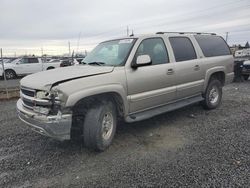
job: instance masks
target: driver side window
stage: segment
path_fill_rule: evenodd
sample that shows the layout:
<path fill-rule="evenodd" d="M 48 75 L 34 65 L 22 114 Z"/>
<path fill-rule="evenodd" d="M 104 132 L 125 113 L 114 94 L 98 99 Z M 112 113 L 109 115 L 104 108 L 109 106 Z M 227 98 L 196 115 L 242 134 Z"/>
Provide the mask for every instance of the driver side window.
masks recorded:
<path fill-rule="evenodd" d="M 142 41 L 137 50 L 134 61 L 136 61 L 137 57 L 141 55 L 149 55 L 152 61 L 152 65 L 162 64 L 170 62 L 169 61 L 169 59 L 166 47 L 162 39 L 160 38 L 149 38 L 151 39 L 146 39 Z"/>

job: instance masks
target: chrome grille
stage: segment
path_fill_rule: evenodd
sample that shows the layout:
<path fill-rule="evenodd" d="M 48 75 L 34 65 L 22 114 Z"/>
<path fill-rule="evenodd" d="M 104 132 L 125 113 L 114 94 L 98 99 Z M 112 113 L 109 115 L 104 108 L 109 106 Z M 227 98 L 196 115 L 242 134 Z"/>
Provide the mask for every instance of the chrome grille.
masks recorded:
<path fill-rule="evenodd" d="M 35 97 L 35 90 L 27 89 L 22 88 L 21 91 L 24 95 L 32 97 Z"/>
<path fill-rule="evenodd" d="M 30 101 L 23 99 L 23 105 L 28 108 L 31 109 L 33 109 L 34 105 L 34 103 Z"/>
<path fill-rule="evenodd" d="M 22 100 L 23 106 L 28 109 L 30 110 L 34 110 L 34 107 L 38 107 L 37 106 L 41 107 L 50 108 L 52 104 L 50 100 L 48 99 L 42 99 L 36 98 L 36 90 L 32 89 L 26 88 L 21 87 L 20 96 Z"/>

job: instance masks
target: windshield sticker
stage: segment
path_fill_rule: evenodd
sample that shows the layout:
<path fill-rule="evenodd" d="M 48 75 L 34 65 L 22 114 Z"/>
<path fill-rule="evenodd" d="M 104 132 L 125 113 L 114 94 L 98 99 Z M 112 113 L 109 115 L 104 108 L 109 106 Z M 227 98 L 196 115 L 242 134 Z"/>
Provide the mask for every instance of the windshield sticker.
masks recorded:
<path fill-rule="evenodd" d="M 133 41 L 133 39 L 124 39 L 122 40 L 121 41 L 120 39 L 119 44 L 126 43 L 132 43 Z"/>

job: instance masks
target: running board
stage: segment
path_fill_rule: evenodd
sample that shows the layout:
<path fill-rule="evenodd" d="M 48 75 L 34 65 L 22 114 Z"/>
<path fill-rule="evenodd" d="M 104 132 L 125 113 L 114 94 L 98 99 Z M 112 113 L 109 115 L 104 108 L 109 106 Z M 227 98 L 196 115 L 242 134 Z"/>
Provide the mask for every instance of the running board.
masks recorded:
<path fill-rule="evenodd" d="M 144 111 L 131 114 L 130 115 L 126 117 L 126 122 L 134 122 L 144 120 L 160 114 L 175 110 L 189 105 L 192 104 L 205 100 L 204 99 L 201 95 L 197 95 L 199 96 L 190 97 L 192 98 L 187 98 L 177 101 L 173 103 L 167 104 L 163 106 L 158 107 Z"/>

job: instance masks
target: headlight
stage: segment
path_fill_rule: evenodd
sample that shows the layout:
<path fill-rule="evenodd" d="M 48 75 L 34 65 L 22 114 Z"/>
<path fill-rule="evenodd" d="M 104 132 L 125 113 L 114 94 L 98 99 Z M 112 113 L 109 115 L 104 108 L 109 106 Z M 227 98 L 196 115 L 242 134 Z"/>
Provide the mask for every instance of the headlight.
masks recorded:
<path fill-rule="evenodd" d="M 43 91 L 40 91 L 36 92 L 36 98 L 41 99 L 49 99 L 50 95 L 48 92 Z"/>
<path fill-rule="evenodd" d="M 65 106 L 66 101 L 66 97 L 64 93 L 56 87 L 51 90 L 51 94 L 52 102 L 56 103 L 54 104 L 59 104 L 63 106 L 64 104 Z"/>

